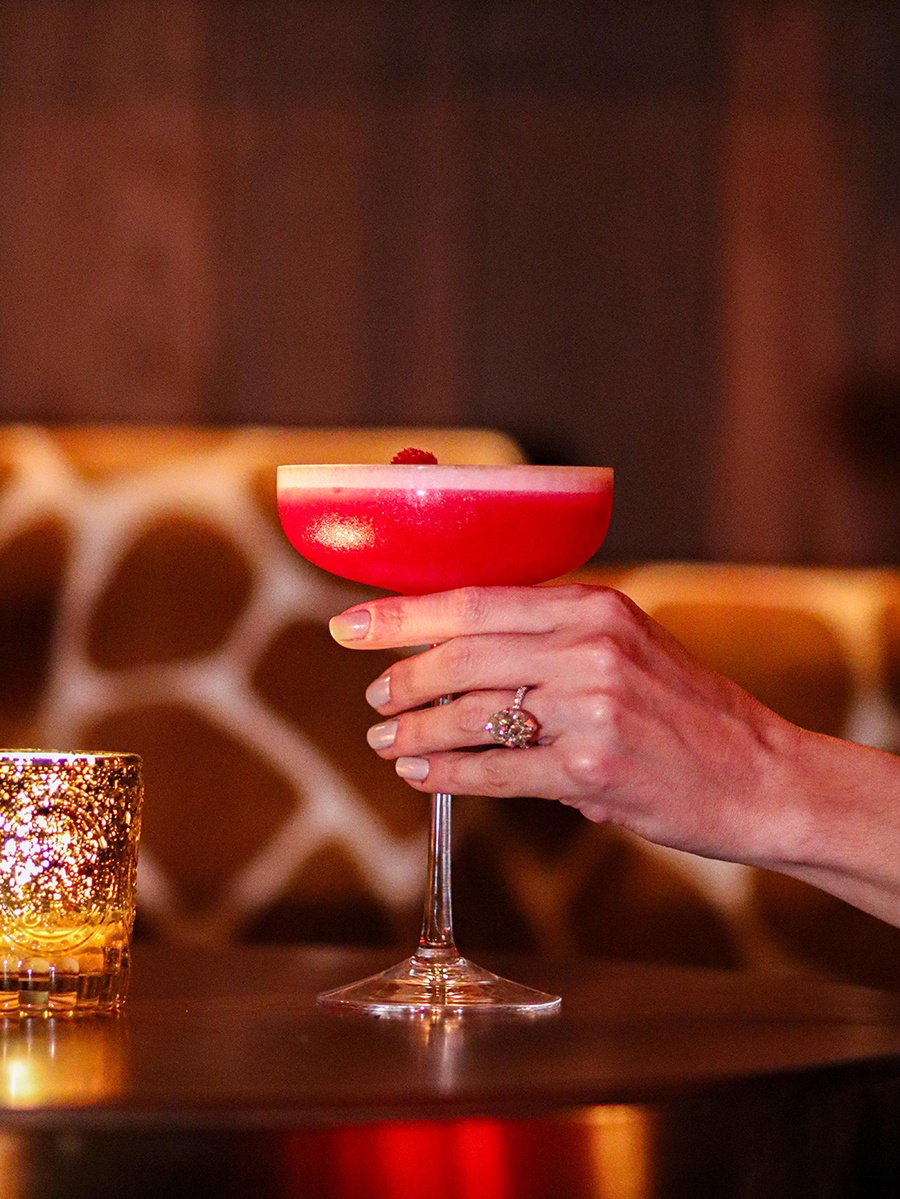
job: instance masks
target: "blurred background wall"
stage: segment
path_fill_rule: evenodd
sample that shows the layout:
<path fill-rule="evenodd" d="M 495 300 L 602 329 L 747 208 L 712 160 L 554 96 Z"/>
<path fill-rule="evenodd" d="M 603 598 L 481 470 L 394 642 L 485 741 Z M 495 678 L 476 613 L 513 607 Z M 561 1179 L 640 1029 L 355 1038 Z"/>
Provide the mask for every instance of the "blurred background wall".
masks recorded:
<path fill-rule="evenodd" d="M 900 535 L 900 4 L 797 0 L 788 3 L 477 0 L 7 0 L 0 5 L 0 420 L 320 424 L 492 424 L 516 434 L 536 461 L 611 464 L 618 470 L 617 510 L 604 558 L 705 557 L 803 562 L 896 562 Z"/>

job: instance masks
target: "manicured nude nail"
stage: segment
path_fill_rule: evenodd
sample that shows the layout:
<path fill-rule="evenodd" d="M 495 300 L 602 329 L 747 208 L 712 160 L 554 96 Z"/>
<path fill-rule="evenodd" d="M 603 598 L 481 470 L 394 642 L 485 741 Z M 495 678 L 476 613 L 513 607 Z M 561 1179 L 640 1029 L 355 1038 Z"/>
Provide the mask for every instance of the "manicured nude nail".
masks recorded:
<path fill-rule="evenodd" d="M 384 675 L 375 680 L 368 688 L 365 694 L 366 700 L 370 706 L 377 709 L 390 701 L 390 675 Z"/>
<path fill-rule="evenodd" d="M 429 772 L 429 763 L 427 759 L 414 757 L 401 757 L 396 760 L 395 767 L 396 772 L 401 778 L 413 781 L 425 781 Z"/>
<path fill-rule="evenodd" d="M 334 639 L 340 642 L 351 641 L 362 639 L 369 630 L 371 619 L 369 612 L 364 610 L 345 612 L 332 618 L 329 623 L 329 630 Z"/>
<path fill-rule="evenodd" d="M 394 743 L 399 721 L 391 720 L 370 727 L 367 733 L 367 742 L 372 749 L 377 750 L 390 748 Z"/>

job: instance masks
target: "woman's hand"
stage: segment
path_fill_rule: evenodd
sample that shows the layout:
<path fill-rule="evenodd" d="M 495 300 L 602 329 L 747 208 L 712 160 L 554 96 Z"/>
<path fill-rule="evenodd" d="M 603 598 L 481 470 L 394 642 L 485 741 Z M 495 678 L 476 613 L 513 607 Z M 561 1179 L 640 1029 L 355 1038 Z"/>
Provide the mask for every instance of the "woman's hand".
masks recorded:
<path fill-rule="evenodd" d="M 712 857 L 771 867 L 819 886 L 892 923 L 900 925 L 900 760 L 893 754 L 800 729 L 777 716 L 731 682 L 699 665 L 674 639 L 622 594 L 603 587 L 466 589 L 422 597 L 388 598 L 357 606 L 331 621 L 335 639 L 355 649 L 433 646 L 394 665 L 368 688 L 367 698 L 383 719 L 369 731 L 369 742 L 383 758 L 395 759 L 398 773 L 419 791 L 549 798 L 576 807 L 592 820 L 613 822 L 656 842 Z M 493 713 L 510 705 L 517 688 L 528 685 L 523 706 L 541 723 L 539 742 L 526 750 L 495 747 L 484 727 Z M 440 707 L 424 707 L 447 693 L 456 697 Z"/>
<path fill-rule="evenodd" d="M 563 586 L 547 588 L 473 588 L 421 597 L 392 597 L 357 606 L 332 621 L 332 634 L 351 649 L 433 646 L 396 663 L 370 686 L 366 697 L 383 719 L 369 731 L 369 744 L 417 790 L 500 796 L 540 796 L 574 806 L 594 821 L 611 821 L 656 842 L 715 857 L 769 863 L 805 841 L 811 813 L 784 793 L 784 763 L 801 731 L 775 715 L 733 683 L 703 668 L 668 634 L 621 593 L 604 587 Z M 493 713 L 510 705 L 520 685 L 529 686 L 523 705 L 541 724 L 538 744 L 525 750 L 496 747 L 484 727 Z M 448 693 L 456 698 L 440 707 L 426 706 Z"/>

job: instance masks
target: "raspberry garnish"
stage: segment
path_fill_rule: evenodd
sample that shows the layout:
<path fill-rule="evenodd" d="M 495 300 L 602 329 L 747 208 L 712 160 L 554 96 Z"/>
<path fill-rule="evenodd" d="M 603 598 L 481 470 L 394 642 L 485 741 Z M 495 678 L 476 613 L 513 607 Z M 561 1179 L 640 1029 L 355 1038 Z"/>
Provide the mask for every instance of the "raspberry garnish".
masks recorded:
<path fill-rule="evenodd" d="M 437 458 L 433 453 L 413 447 L 407 447 L 396 454 L 392 459 L 392 464 L 437 464 Z"/>

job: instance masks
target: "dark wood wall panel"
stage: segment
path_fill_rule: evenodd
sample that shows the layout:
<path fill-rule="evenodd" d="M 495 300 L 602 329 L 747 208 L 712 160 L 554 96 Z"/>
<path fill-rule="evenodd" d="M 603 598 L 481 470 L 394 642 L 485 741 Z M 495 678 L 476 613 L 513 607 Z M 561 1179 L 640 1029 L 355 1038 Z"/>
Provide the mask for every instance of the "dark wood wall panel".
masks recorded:
<path fill-rule="evenodd" d="M 513 430 L 538 457 L 617 463 L 624 476 L 611 552 L 629 556 L 667 544 L 689 553 L 699 533 L 697 497 L 679 489 L 687 455 L 692 478 L 700 475 L 705 437 L 686 436 L 679 406 L 705 429 L 711 405 L 710 361 L 695 349 L 709 331 L 709 95 L 707 19 L 674 20 L 666 6 L 618 6 L 419 2 L 8 0 L 0 30 L 0 216 L 0 285 L 7 319 L 0 330 L 0 401 L 7 417 L 335 423 L 491 423 Z"/>
<path fill-rule="evenodd" d="M 202 169 L 205 128 L 191 97 L 203 30 L 198 15 L 188 4 L 166 4 L 153 16 L 143 4 L 127 1 L 118 5 L 42 3 L 4 5 L 0 99 L 0 279 L 4 317 L 0 325 L 0 384 L 5 414 L 18 418 L 71 420 L 85 416 L 196 420 L 204 416 L 204 387 L 212 354 L 215 325 L 215 289 L 210 269 L 208 196 Z"/>
<path fill-rule="evenodd" d="M 709 433 L 714 413 L 714 197 L 708 175 L 713 126 L 708 109 L 688 96 L 607 98 L 589 93 L 576 97 L 494 100 L 479 133 L 486 162 L 477 220 L 482 284 L 473 302 L 478 390 L 490 420 L 515 430 L 539 460 L 612 463 L 617 471 L 616 518 L 607 550 L 628 557 L 649 553 L 691 554 L 703 536 Z"/>
<path fill-rule="evenodd" d="M 363 232 L 360 202 L 368 159 L 363 117 L 351 107 L 321 105 L 264 113 L 238 108 L 216 110 L 207 116 L 209 193 L 211 197 L 211 250 L 218 302 L 217 349 L 205 401 L 208 418 L 223 423 L 255 421 L 291 424 L 343 424 L 359 419 L 365 376 Z"/>
<path fill-rule="evenodd" d="M 834 407 L 854 379 L 878 375 L 882 408 L 897 410 L 889 388 L 900 374 L 900 10 L 891 5 L 843 6 L 832 0 L 589 3 L 488 0 L 5 0 L 0 9 L 0 415 L 8 419 L 316 423 L 489 423 L 513 431 L 537 459 L 614 464 L 620 483 L 607 557 L 693 556 L 857 560 L 888 555 L 900 532 L 887 514 L 890 492 L 836 442 Z M 811 463 L 826 473 L 819 494 L 807 484 Z"/>
<path fill-rule="evenodd" d="M 795 4 L 734 6 L 729 11 L 724 59 L 728 66 L 721 177 L 721 412 L 715 459 L 717 484 L 708 545 L 722 557 L 809 562 L 894 562 L 900 550 L 900 271 L 900 8 L 894 5 Z"/>

